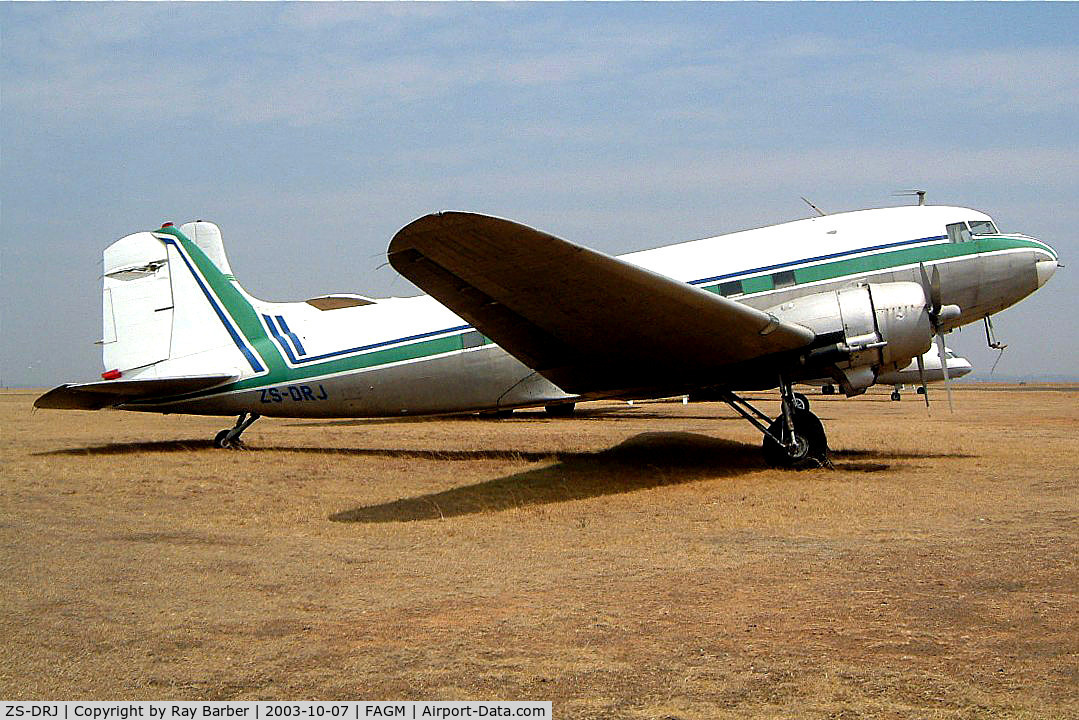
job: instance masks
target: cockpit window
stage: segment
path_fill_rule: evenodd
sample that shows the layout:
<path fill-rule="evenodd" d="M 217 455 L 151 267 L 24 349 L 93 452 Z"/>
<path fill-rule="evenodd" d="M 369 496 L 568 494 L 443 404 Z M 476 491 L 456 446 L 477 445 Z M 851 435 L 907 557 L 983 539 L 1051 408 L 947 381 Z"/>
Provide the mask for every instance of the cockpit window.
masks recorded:
<path fill-rule="evenodd" d="M 969 241 L 971 238 L 971 232 L 967 229 L 966 223 L 960 222 L 958 223 L 948 224 L 946 228 L 949 240 L 949 242 L 958 243 Z"/>
<path fill-rule="evenodd" d="M 973 235 L 993 235 L 998 234 L 998 230 L 991 220 L 975 220 L 969 222 L 970 229 Z"/>

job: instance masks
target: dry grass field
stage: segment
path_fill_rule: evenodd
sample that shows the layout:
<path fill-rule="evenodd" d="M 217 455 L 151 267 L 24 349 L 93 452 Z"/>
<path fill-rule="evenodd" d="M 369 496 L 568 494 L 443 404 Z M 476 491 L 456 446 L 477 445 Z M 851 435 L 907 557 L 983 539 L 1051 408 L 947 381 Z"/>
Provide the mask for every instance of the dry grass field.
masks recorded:
<path fill-rule="evenodd" d="M 509 420 L 260 421 L 246 433 L 247 451 L 214 451 L 208 439 L 230 419 L 31 410 L 33 392 L 0 393 L 0 571 L 0 697 L 27 699 L 550 699 L 561 718 L 1075 718 L 1079 710 L 1079 386 L 965 386 L 956 390 L 957 414 L 949 415 L 939 391 L 931 418 L 913 393 L 893 404 L 882 390 L 854 400 L 811 395 L 835 451 L 835 469 L 785 473 L 762 466 L 757 433 L 722 404 L 593 404 L 576 418 L 553 420 L 529 411 Z"/>

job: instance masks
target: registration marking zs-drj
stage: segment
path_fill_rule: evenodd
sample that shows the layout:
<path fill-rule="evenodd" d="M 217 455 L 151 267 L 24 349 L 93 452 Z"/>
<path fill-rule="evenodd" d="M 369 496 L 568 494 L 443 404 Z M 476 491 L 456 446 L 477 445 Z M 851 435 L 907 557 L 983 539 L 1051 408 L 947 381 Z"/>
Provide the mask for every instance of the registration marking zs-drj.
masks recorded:
<path fill-rule="evenodd" d="M 320 401 L 328 399 L 328 394 L 323 385 L 319 384 L 314 388 L 307 385 L 290 385 L 279 388 L 273 387 L 260 389 L 260 402 L 265 403 L 279 403 L 285 401 L 301 402 L 306 401 Z"/>

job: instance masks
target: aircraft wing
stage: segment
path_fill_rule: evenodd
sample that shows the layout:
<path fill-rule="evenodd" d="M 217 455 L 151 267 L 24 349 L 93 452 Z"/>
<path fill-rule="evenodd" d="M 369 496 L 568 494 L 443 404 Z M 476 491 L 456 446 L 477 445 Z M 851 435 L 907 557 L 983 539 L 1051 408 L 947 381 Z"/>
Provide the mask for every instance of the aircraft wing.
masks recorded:
<path fill-rule="evenodd" d="M 806 327 L 781 321 L 767 313 L 511 221 L 472 213 L 448 212 L 425 216 L 400 229 L 387 249 L 390 263 L 398 272 L 472 324 L 508 352 L 568 392 L 592 395 L 639 389 L 725 382 L 725 374 L 768 356 L 807 346 L 816 336 Z"/>
<path fill-rule="evenodd" d="M 197 375 L 150 379 L 102 381 L 78 384 L 64 384 L 42 395 L 35 400 L 34 407 L 49 409 L 73 409 L 96 410 L 120 405 L 137 400 L 175 396 L 208 388 L 236 379 L 236 375 Z"/>

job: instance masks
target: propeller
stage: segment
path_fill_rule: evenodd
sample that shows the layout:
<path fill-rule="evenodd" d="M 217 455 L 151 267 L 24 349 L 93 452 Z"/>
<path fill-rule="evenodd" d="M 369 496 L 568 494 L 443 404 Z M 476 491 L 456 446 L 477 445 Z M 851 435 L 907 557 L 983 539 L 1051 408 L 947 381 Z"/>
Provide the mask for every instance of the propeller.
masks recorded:
<path fill-rule="evenodd" d="M 945 321 L 958 315 L 960 309 L 955 305 L 943 306 L 941 296 L 941 285 L 939 269 L 933 265 L 931 276 L 926 270 L 924 263 L 919 263 L 921 282 L 927 301 L 926 307 L 934 334 L 946 389 L 950 411 L 954 412 L 953 400 L 942 328 Z M 925 387 L 924 364 L 919 357 L 919 370 L 923 391 Z M 926 403 L 928 407 L 928 394 L 925 390 Z"/>

